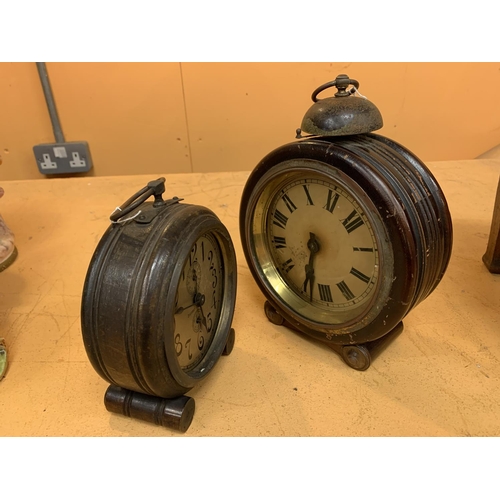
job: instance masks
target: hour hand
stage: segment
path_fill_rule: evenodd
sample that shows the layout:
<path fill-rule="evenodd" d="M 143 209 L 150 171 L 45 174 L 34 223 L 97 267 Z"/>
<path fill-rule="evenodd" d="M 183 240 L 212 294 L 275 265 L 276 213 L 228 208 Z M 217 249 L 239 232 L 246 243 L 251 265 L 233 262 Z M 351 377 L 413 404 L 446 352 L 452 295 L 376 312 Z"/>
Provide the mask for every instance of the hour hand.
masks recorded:
<path fill-rule="evenodd" d="M 307 289 L 308 283 L 310 288 L 310 300 L 312 301 L 313 288 L 314 282 L 314 268 L 313 263 L 315 254 L 320 251 L 320 246 L 318 241 L 314 233 L 310 233 L 310 238 L 308 241 L 307 246 L 310 252 L 308 265 L 306 263 L 305 270 L 306 278 L 303 284 L 303 291 L 307 293 Z"/>

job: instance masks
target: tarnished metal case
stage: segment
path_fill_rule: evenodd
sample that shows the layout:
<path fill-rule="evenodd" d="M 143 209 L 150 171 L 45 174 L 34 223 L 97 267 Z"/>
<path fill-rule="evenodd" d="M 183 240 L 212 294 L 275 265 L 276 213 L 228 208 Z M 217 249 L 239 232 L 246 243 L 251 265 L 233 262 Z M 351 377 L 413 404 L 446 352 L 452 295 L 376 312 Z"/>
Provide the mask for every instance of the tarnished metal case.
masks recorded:
<path fill-rule="evenodd" d="M 214 213 L 205 207 L 183 204 L 175 200 L 167 200 L 166 205 L 157 207 L 152 203 L 141 204 L 141 214 L 124 223 L 112 224 L 100 240 L 90 263 L 83 290 L 81 314 L 81 326 L 85 347 L 92 365 L 99 375 L 112 385 L 163 398 L 174 398 L 185 393 L 210 372 L 223 352 L 229 338 L 236 297 L 236 257 L 229 233 Z M 182 268 L 193 244 L 199 236 L 208 232 L 212 233 L 220 247 L 224 263 L 224 299 L 219 323 L 210 346 L 200 363 L 189 371 L 182 370 L 176 358 L 174 343 L 174 306 L 176 290 Z"/>

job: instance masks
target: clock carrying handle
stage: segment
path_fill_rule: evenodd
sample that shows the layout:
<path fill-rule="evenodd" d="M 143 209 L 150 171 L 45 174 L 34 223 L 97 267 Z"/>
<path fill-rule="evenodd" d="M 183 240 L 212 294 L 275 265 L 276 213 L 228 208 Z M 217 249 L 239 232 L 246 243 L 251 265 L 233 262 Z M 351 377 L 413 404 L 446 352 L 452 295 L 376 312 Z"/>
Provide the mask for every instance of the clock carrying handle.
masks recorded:
<path fill-rule="evenodd" d="M 111 222 L 116 223 L 123 217 L 137 208 L 151 196 L 154 196 L 155 200 L 153 206 L 157 207 L 166 204 L 161 195 L 165 192 L 165 178 L 162 177 L 154 181 L 151 181 L 143 188 L 128 199 L 121 205 L 114 210 L 110 216 Z"/>
<path fill-rule="evenodd" d="M 318 101 L 317 95 L 323 91 L 333 86 L 337 87 L 338 91 L 335 95 L 337 97 L 343 97 L 348 96 L 355 92 L 354 88 L 346 91 L 347 87 L 352 84 L 357 90 L 359 87 L 359 83 L 357 80 L 351 79 L 346 75 L 338 75 L 336 79 L 332 81 L 326 83 L 317 88 L 313 93 L 311 98 L 314 103 Z"/>

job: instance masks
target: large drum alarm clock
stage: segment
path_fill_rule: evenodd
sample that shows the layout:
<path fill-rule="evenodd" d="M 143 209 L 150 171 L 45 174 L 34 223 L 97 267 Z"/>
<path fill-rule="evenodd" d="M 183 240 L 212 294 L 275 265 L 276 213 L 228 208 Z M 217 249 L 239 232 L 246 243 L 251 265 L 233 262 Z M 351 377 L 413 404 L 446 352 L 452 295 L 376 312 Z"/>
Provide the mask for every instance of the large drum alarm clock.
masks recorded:
<path fill-rule="evenodd" d="M 372 133 L 383 126 L 381 114 L 374 104 L 358 93 L 359 82 L 340 74 L 335 80 L 319 87 L 312 95 L 313 104 L 304 117 L 295 142 L 279 147 L 267 155 L 252 172 L 243 191 L 240 212 L 240 231 L 244 253 L 253 277 L 266 298 L 265 313 L 272 323 L 285 325 L 327 344 L 340 355 L 349 366 L 358 370 L 366 370 L 377 353 L 402 330 L 402 319 L 418 304 L 431 294 L 445 273 L 452 248 L 452 222 L 443 192 L 427 167 L 411 152 L 391 139 Z M 338 88 L 334 96 L 318 100 L 318 94 L 330 87 Z"/>

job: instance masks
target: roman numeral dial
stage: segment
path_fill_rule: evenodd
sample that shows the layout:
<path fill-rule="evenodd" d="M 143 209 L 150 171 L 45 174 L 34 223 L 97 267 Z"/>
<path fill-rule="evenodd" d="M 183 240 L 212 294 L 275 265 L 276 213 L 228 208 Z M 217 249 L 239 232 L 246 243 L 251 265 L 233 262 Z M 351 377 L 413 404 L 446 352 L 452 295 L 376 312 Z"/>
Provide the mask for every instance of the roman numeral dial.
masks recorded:
<path fill-rule="evenodd" d="M 328 178 L 317 175 L 310 178 L 299 178 L 291 176 L 278 185 L 275 191 L 270 191 L 267 204 L 262 207 L 265 246 L 271 271 L 265 271 L 274 280 L 273 286 L 278 293 L 290 298 L 289 302 L 297 304 L 295 296 L 304 304 L 303 308 L 313 318 L 318 314 L 343 314 L 347 317 L 364 303 L 368 302 L 377 289 L 379 257 L 377 241 L 365 206 L 359 203 L 357 196 L 342 185 Z"/>

